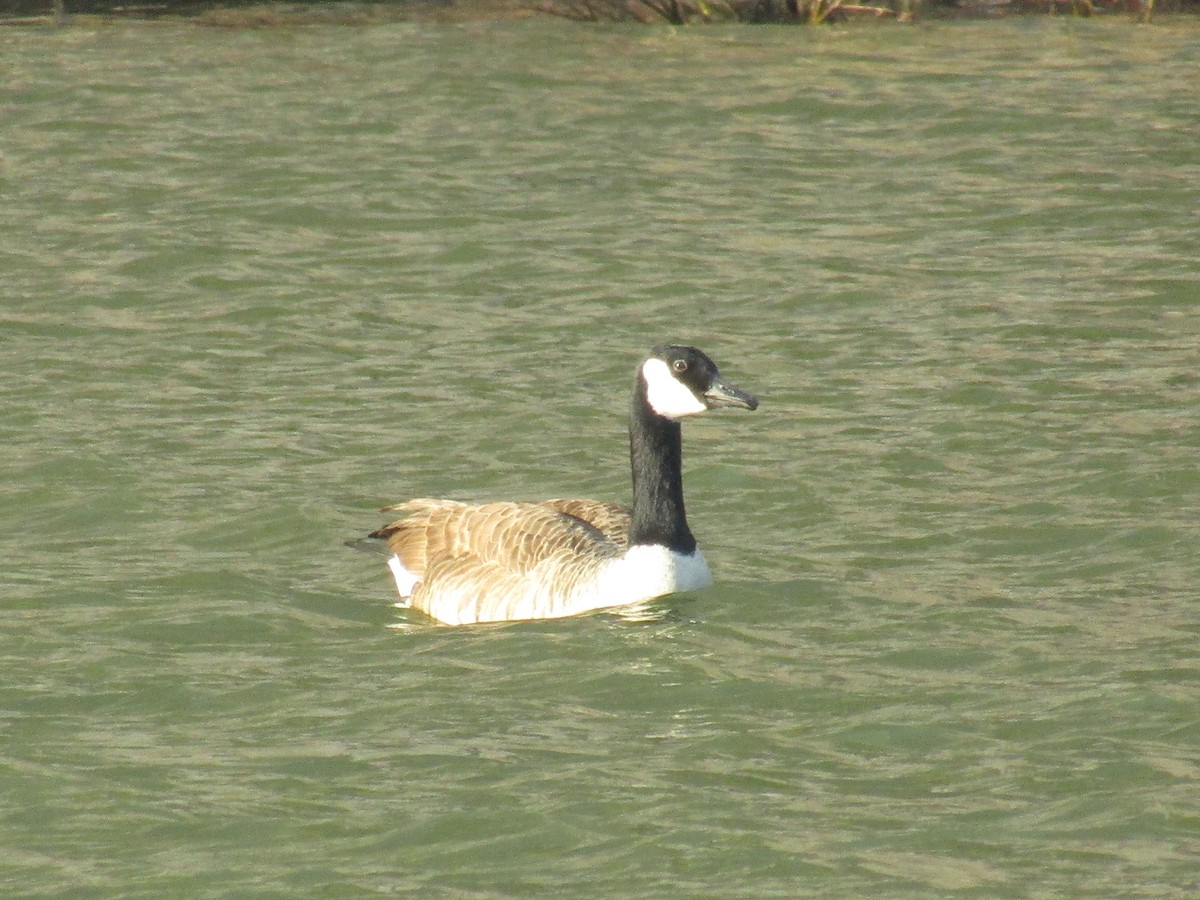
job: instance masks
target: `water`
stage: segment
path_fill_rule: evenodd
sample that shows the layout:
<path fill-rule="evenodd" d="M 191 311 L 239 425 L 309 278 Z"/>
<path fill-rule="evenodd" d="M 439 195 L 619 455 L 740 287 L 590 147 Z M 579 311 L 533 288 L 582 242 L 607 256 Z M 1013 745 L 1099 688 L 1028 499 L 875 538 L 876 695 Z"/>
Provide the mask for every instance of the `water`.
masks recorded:
<path fill-rule="evenodd" d="M 11 895 L 160 896 L 1194 896 L 1200 883 L 1198 286 L 1200 46 L 1195 22 L 1036 20 L 898 28 L 584 28 L 561 23 L 217 31 L 166 23 L 4 30 L 0 348 L 0 711 L 0 885 Z M 624 416 L 632 368 L 645 346 L 666 338 L 699 343 L 763 406 L 690 424 L 685 439 L 689 511 L 719 583 L 635 623 L 616 616 L 453 630 L 395 611 L 384 566 L 341 545 L 382 522 L 374 507 L 406 498 L 627 497 Z"/>

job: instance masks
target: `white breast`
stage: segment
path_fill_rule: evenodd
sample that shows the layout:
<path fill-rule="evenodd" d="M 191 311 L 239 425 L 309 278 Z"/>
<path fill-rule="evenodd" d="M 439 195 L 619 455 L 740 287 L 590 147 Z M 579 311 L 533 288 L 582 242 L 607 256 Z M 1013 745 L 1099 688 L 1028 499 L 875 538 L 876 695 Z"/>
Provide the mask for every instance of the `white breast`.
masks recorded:
<path fill-rule="evenodd" d="M 546 591 L 544 585 L 529 598 L 534 601 L 528 608 L 512 611 L 511 619 L 565 617 L 596 610 L 629 605 L 676 593 L 700 589 L 712 585 L 712 577 L 704 556 L 698 548 L 690 555 L 680 554 L 658 545 L 638 545 L 629 549 L 624 556 L 602 563 L 591 577 L 580 579 L 568 593 L 561 594 Z"/>
<path fill-rule="evenodd" d="M 709 586 L 712 582 L 711 574 L 703 554 L 698 548 L 691 554 L 681 554 L 660 545 L 636 545 L 628 550 L 624 556 L 607 564 L 599 574 L 596 586 L 598 598 L 626 598 L 602 605 L 621 605 L 638 602 L 674 593 L 698 589 Z"/>

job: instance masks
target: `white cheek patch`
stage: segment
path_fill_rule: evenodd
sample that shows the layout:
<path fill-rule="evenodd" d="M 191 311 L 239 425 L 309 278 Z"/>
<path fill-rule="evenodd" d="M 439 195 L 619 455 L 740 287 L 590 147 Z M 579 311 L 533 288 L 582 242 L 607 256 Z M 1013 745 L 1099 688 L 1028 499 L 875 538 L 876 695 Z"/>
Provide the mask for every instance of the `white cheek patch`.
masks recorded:
<path fill-rule="evenodd" d="M 655 358 L 646 361 L 641 368 L 647 387 L 647 400 L 652 409 L 662 416 L 674 419 L 705 412 L 707 407 L 688 387 L 676 379 L 667 364 L 662 360 Z"/>

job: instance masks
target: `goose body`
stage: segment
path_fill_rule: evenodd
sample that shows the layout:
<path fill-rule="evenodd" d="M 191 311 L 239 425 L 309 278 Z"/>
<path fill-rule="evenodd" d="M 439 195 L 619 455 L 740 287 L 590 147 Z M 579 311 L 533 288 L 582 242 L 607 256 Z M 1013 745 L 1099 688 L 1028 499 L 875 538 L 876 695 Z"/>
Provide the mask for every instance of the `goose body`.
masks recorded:
<path fill-rule="evenodd" d="M 582 499 L 557 499 L 540 502 L 500 502 L 470 505 L 451 500 L 416 499 L 383 509 L 402 516 L 369 536 L 386 542 L 392 554 L 388 562 L 403 604 L 419 610 L 447 625 L 562 617 L 635 603 L 712 584 L 710 570 L 687 524 L 683 501 L 680 418 L 723 405 L 755 410 L 757 399 L 723 382 L 713 361 L 696 348 L 669 345 L 654 347 L 638 368 L 631 401 L 630 449 L 633 484 L 633 507 Z"/>

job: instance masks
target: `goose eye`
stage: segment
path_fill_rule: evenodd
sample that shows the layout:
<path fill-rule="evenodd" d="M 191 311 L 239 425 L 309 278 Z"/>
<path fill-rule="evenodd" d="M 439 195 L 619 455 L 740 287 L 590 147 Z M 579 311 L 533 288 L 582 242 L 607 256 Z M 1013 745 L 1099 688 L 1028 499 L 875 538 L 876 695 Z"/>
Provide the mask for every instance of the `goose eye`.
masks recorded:
<path fill-rule="evenodd" d="M 677 359 L 672 362 L 672 367 L 675 372 L 681 373 L 687 370 L 688 364 L 685 359 Z"/>

